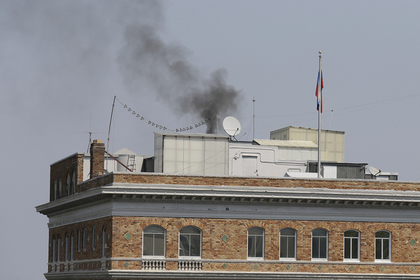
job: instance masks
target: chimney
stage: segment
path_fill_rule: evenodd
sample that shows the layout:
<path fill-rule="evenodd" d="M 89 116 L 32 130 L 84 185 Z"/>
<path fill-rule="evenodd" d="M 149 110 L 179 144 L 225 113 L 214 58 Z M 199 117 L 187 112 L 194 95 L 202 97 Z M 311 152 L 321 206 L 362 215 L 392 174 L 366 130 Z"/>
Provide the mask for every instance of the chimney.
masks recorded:
<path fill-rule="evenodd" d="M 90 148 L 90 178 L 95 178 L 103 174 L 104 172 L 104 162 L 105 146 L 102 140 L 94 140 Z"/>

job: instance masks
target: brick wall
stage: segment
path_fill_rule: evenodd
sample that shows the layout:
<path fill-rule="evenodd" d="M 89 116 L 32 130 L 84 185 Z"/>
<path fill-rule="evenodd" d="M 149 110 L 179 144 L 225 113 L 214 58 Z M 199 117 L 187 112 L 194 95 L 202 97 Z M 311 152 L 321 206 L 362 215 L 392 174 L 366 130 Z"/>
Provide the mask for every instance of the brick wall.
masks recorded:
<path fill-rule="evenodd" d="M 178 246 L 179 230 L 185 226 L 192 225 L 202 229 L 202 248 L 203 270 L 232 271 L 276 271 L 293 272 L 352 273 L 415 273 L 420 271 L 420 224 L 396 223 L 341 222 L 325 221 L 293 221 L 271 220 L 223 219 L 193 219 L 171 218 L 135 217 L 111 217 L 50 229 L 50 254 L 49 261 L 52 262 L 52 236 L 61 236 L 61 255 L 60 260 L 64 261 L 65 241 L 65 233 L 74 232 L 77 238 L 77 230 L 86 227 L 90 236 L 94 225 L 96 229 L 97 249 L 92 251 L 91 237 L 88 239 L 87 250 L 78 252 L 77 241 L 75 237 L 75 260 L 97 259 L 91 263 L 87 262 L 78 265 L 74 270 L 86 270 L 100 268 L 100 263 L 96 260 L 101 258 L 102 226 L 112 229 L 112 235 L 107 242 L 108 246 L 113 248 L 107 251 L 107 257 L 123 259 L 110 261 L 107 265 L 110 269 L 142 269 L 141 260 L 136 261 L 135 258 L 142 258 L 142 237 L 143 229 L 150 225 L 158 225 L 166 229 L 166 270 L 178 270 Z M 297 261 L 279 261 L 279 231 L 287 227 L 297 229 Z M 265 241 L 264 260 L 247 261 L 247 230 L 254 226 L 261 227 L 265 230 Z M 328 262 L 316 261 L 311 261 L 311 231 L 317 228 L 323 228 L 329 231 L 328 249 L 329 253 Z M 343 261 L 343 232 L 350 229 L 360 230 L 360 262 L 354 262 L 348 263 Z M 392 233 L 392 263 L 375 263 L 375 233 L 379 230 L 386 230 Z M 229 239 L 221 240 L 225 234 Z M 415 244 L 410 244 L 410 240 L 414 240 Z"/>
<path fill-rule="evenodd" d="M 67 186 L 67 176 L 70 176 L 70 180 L 73 180 L 73 175 L 76 180 L 75 184 L 81 183 L 83 180 L 83 154 L 76 153 L 60 161 L 55 163 L 50 166 L 50 201 L 54 200 L 56 196 L 57 199 L 68 195 Z M 58 189 L 60 185 L 61 181 L 61 190 Z M 57 193 L 55 195 L 55 188 Z M 56 189 L 54 186 L 56 183 Z M 70 189 L 70 195 L 72 192 Z"/>

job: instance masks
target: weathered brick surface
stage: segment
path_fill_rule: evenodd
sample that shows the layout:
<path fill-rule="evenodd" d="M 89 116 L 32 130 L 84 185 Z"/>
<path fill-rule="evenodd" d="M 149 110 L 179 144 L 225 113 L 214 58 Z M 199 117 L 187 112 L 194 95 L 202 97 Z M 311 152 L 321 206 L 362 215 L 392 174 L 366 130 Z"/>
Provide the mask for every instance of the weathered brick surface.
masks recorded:
<path fill-rule="evenodd" d="M 175 175 L 144 173 L 137 174 L 129 173 L 110 173 L 99 177 L 95 180 L 91 180 L 84 182 L 78 186 L 78 191 L 81 191 L 114 183 L 158 184 L 204 185 L 217 186 L 240 186 L 294 188 L 314 188 L 347 189 L 382 190 L 411 191 L 420 191 L 420 183 L 416 182 L 383 181 L 375 180 L 345 180 L 323 179 L 308 179 L 286 178 L 259 178 L 251 177 L 247 178 L 243 177 L 211 176 L 195 176 Z"/>
<path fill-rule="evenodd" d="M 341 273 L 404 273 L 411 274 L 420 272 L 420 243 L 409 245 L 410 239 L 420 241 L 420 225 L 416 224 L 353 222 L 311 221 L 286 221 L 234 219 L 196 219 L 137 217 L 112 217 L 50 229 L 50 245 L 53 236 L 61 235 L 61 260 L 64 260 L 65 243 L 64 234 L 75 232 L 75 261 L 92 259 L 92 262 L 78 263 L 73 269 L 78 270 L 95 270 L 101 268 L 101 263 L 97 260 L 101 258 L 102 226 L 112 229 L 112 234 L 107 241 L 107 245 L 112 248 L 107 251 L 107 258 L 123 258 L 123 260 L 108 261 L 108 269 L 119 269 L 138 270 L 142 268 L 141 260 L 132 260 L 138 258 L 142 258 L 142 233 L 144 228 L 150 225 L 158 225 L 166 229 L 166 259 L 173 259 L 167 261 L 166 270 L 177 270 L 179 230 L 185 226 L 192 225 L 196 226 L 202 230 L 202 255 L 204 271 L 266 271 Z M 297 261 L 279 261 L 279 231 L 287 226 L 297 230 Z M 329 231 L 329 253 L 328 262 L 311 262 L 311 231 L 317 228 L 323 228 Z M 247 229 L 256 226 L 264 228 L 265 232 L 265 247 L 264 260 L 247 261 Z M 360 264 L 356 262 L 348 263 L 343 261 L 343 232 L 350 229 L 355 229 L 361 232 L 360 236 L 361 246 Z M 392 263 L 375 263 L 374 247 L 375 233 L 379 230 L 386 230 L 392 233 Z M 92 250 L 90 234 L 86 252 L 77 250 L 77 230 L 86 227 L 90 233 L 94 224 L 97 229 L 97 243 L 96 250 Z M 221 239 L 224 234 L 229 238 L 226 242 Z M 132 236 L 128 240 L 123 236 L 128 233 Z M 50 246 L 50 254 L 49 261 L 51 262 L 52 246 Z"/>
<path fill-rule="evenodd" d="M 72 176 L 73 172 L 76 172 L 76 184 L 83 182 L 83 154 L 76 153 L 68 157 L 63 160 L 51 165 L 50 168 L 50 201 L 54 200 L 54 182 L 58 182 L 61 181 L 61 187 L 62 185 L 61 193 L 61 197 L 67 196 L 67 192 L 66 188 L 67 178 L 68 175 Z M 57 194 L 57 198 L 61 198 L 58 196 Z"/>

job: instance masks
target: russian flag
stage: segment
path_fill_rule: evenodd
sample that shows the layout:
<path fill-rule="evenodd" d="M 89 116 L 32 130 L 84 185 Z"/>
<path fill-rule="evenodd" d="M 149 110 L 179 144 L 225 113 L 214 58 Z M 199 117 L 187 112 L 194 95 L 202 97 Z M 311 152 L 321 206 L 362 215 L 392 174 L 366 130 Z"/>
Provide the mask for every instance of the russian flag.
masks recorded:
<path fill-rule="evenodd" d="M 318 74 L 317 84 L 315 96 L 317 97 L 317 110 L 321 112 L 322 114 L 323 110 L 322 92 L 323 86 L 323 78 L 322 69 Z"/>

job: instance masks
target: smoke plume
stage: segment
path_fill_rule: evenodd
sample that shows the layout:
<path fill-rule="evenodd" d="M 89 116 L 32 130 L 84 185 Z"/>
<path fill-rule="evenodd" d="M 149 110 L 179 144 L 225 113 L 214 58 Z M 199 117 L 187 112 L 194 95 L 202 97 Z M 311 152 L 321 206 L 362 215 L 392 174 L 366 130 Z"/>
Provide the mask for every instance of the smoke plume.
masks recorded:
<path fill-rule="evenodd" d="M 175 113 L 182 114 L 190 114 L 207 121 L 207 128 L 206 133 L 216 133 L 217 118 L 236 112 L 240 92 L 226 83 L 227 73 L 225 69 L 217 69 L 207 78 L 201 77 L 199 69 L 190 63 L 188 59 L 190 52 L 182 45 L 167 43 L 159 36 L 157 27 L 145 24 L 132 24 L 125 29 L 125 45 L 122 50 L 119 57 L 120 68 L 128 85 L 134 84 L 140 80 L 150 84 L 157 93 L 157 98 L 166 102 Z"/>

